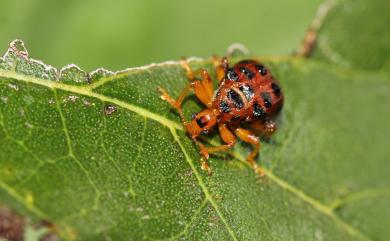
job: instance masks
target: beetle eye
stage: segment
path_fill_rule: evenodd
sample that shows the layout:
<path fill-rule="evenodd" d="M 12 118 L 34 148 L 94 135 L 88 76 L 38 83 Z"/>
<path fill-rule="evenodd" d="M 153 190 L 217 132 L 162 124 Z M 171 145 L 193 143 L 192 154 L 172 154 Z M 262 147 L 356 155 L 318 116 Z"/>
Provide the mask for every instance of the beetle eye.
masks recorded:
<path fill-rule="evenodd" d="M 196 118 L 196 122 L 200 128 L 202 128 L 206 126 L 207 124 L 207 120 L 204 120 L 206 119 L 202 117 L 197 119 Z"/>

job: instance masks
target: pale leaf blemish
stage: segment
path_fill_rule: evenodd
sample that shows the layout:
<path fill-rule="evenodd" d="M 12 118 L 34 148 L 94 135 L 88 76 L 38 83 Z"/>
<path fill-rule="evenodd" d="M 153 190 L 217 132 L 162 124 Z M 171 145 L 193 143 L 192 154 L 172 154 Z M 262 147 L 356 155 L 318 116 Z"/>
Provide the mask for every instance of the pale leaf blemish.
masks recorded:
<path fill-rule="evenodd" d="M 25 111 L 23 107 L 20 107 L 19 109 L 19 113 L 21 117 L 24 117 L 25 115 Z"/>
<path fill-rule="evenodd" d="M 138 212 L 143 212 L 145 210 L 143 208 L 139 207 L 134 210 Z"/>
<path fill-rule="evenodd" d="M 32 129 L 34 126 L 31 124 L 27 122 L 25 122 L 25 126 L 30 129 Z"/>
<path fill-rule="evenodd" d="M 64 101 L 65 103 L 69 101 L 72 102 L 78 101 L 76 100 L 79 99 L 79 96 L 71 95 L 66 97 L 63 99 L 63 103 Z"/>
<path fill-rule="evenodd" d="M 5 104 L 8 102 L 8 97 L 3 96 L 1 97 L 0 98 Z"/>
<path fill-rule="evenodd" d="M 19 87 L 15 84 L 10 83 L 9 82 L 8 87 L 16 91 L 20 90 L 19 89 Z"/>
<path fill-rule="evenodd" d="M 135 210 L 130 203 L 128 206 L 128 211 L 130 212 L 134 212 Z"/>
<path fill-rule="evenodd" d="M 85 99 L 82 100 L 84 101 L 82 101 L 84 105 L 85 106 L 90 107 L 91 106 L 95 106 L 95 103 L 92 103 Z"/>
<path fill-rule="evenodd" d="M 321 229 L 316 229 L 314 235 L 315 239 L 319 241 L 322 241 L 323 239 L 323 233 Z"/>

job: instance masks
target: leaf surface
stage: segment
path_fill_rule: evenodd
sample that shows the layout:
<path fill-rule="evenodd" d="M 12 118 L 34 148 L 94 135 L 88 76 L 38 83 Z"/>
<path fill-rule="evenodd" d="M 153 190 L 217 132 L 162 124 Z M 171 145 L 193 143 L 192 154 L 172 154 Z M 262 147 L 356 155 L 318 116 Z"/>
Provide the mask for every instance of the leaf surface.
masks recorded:
<path fill-rule="evenodd" d="M 87 74 L 76 66 L 68 66 L 59 70 L 29 58 L 22 41 L 14 41 L 0 63 L 0 202 L 33 218 L 53 223 L 64 240 L 304 240 L 386 240 L 390 235 L 388 228 L 390 189 L 387 140 L 389 131 L 388 112 L 390 86 L 386 75 L 362 71 L 353 72 L 316 61 L 293 58 L 272 58 L 264 60 L 280 81 L 286 95 L 286 102 L 281 119 L 280 129 L 270 142 L 263 142 L 259 161 L 266 169 L 266 178 L 262 180 L 244 160 L 250 148 L 240 142 L 230 154 L 213 155 L 210 162 L 214 172 L 211 177 L 201 170 L 198 151 L 184 132 L 177 115 L 159 96 L 157 87 L 163 87 L 176 97 L 187 82 L 183 69 L 175 61 L 126 70 L 115 73 L 101 69 Z M 184 107 L 187 116 L 203 108 L 190 96 Z M 192 59 L 191 66 L 212 69 L 210 60 Z"/>
<path fill-rule="evenodd" d="M 320 28 L 317 46 L 313 54 L 313 58 L 324 60 L 331 63 L 342 66 L 357 69 L 364 69 L 378 71 L 388 71 L 390 68 L 390 62 L 389 58 L 390 50 L 390 32 L 386 30 L 390 28 L 390 16 L 388 13 L 390 10 L 390 6 L 387 1 L 383 0 L 368 1 L 366 0 L 342 0 L 338 1 L 326 0 L 330 4 L 335 4 L 325 19 L 321 28 Z"/>

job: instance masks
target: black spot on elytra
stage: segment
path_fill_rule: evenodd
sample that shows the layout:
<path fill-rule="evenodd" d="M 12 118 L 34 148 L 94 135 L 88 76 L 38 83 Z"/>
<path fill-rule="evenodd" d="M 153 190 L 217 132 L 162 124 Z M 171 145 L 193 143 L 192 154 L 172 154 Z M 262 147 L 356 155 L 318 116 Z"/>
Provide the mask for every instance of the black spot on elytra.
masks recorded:
<path fill-rule="evenodd" d="M 263 92 L 260 94 L 264 102 L 264 106 L 267 108 L 270 108 L 272 106 L 271 97 L 269 93 L 267 92 Z"/>
<path fill-rule="evenodd" d="M 253 106 L 254 110 L 253 108 L 253 116 L 258 119 L 264 119 L 266 117 L 266 113 L 264 109 L 257 103 L 256 102 Z"/>
<path fill-rule="evenodd" d="M 238 74 L 232 69 L 234 68 L 229 68 L 226 73 L 225 77 L 227 78 L 225 79 L 236 81 L 238 80 Z"/>
<path fill-rule="evenodd" d="M 196 122 L 200 128 L 203 128 L 205 125 L 206 127 L 207 121 L 202 117 L 197 119 L 196 118 Z"/>
<path fill-rule="evenodd" d="M 224 113 L 228 113 L 231 112 L 231 108 L 229 107 L 228 103 L 227 103 L 223 101 L 221 102 L 220 102 L 219 106 L 220 110 Z"/>
<path fill-rule="evenodd" d="M 246 85 L 243 85 L 238 88 L 243 92 L 243 93 L 248 101 L 249 101 L 253 98 L 254 92 L 252 88 L 250 86 Z"/>
<path fill-rule="evenodd" d="M 264 67 L 266 66 L 260 65 L 255 66 L 257 67 L 259 73 L 263 76 L 267 74 L 267 69 Z"/>
<path fill-rule="evenodd" d="M 243 101 L 240 96 L 239 94 L 232 90 L 231 90 L 227 93 L 227 97 L 232 101 L 236 108 L 241 109 L 243 106 Z"/>
<path fill-rule="evenodd" d="M 240 67 L 239 69 L 241 73 L 246 74 L 244 75 L 248 78 L 247 79 L 251 80 L 253 78 L 254 74 L 254 73 L 250 71 L 250 70 L 245 67 Z"/>
<path fill-rule="evenodd" d="M 272 82 L 271 87 L 273 90 L 275 95 L 279 97 L 281 94 L 281 90 L 279 86 L 280 85 L 275 84 L 277 83 L 273 83 Z"/>

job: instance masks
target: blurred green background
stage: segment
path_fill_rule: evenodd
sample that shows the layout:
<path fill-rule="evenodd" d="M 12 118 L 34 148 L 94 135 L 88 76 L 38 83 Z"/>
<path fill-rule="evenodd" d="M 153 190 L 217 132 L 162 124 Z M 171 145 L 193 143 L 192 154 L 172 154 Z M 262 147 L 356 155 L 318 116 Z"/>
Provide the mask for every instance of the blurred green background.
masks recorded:
<path fill-rule="evenodd" d="M 0 0 L 0 49 L 3 53 L 7 48 L 9 42 L 16 38 L 24 39 L 32 57 L 58 67 L 71 63 L 75 63 L 84 69 L 89 71 L 101 66 L 115 70 L 178 58 L 182 56 L 195 56 L 206 57 L 212 54 L 224 54 L 230 43 L 237 42 L 245 44 L 254 55 L 288 55 L 298 46 L 315 14 L 321 0 L 252 0 L 248 1 L 204 0 L 193 1 L 173 0 L 158 1 L 138 0 L 95 1 L 89 0 L 80 1 L 72 0 L 63 1 L 51 0 Z"/>

